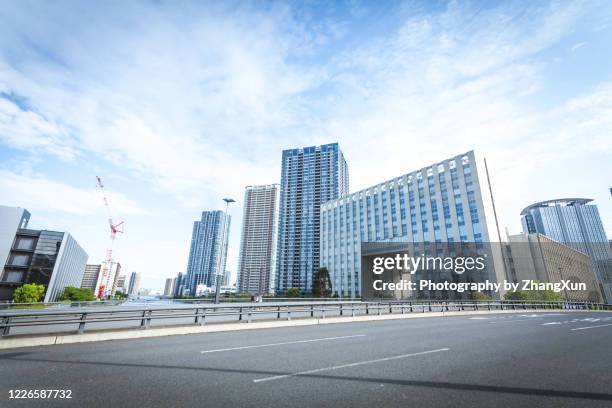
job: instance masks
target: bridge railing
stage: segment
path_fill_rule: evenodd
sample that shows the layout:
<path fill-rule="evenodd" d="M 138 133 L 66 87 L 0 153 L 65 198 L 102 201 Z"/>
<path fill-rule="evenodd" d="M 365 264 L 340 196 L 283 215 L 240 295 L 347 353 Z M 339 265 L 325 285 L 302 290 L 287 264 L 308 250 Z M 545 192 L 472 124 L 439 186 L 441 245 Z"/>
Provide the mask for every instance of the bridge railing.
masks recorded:
<path fill-rule="evenodd" d="M 3 337 L 20 334 L 47 334 L 71 332 L 82 334 L 87 328 L 91 330 L 100 330 L 116 328 L 136 328 L 149 329 L 153 324 L 159 327 L 196 324 L 239 322 L 250 323 L 254 321 L 303 318 L 314 318 L 323 319 L 331 317 L 399 314 L 461 311 L 542 310 L 547 309 L 612 310 L 612 304 L 579 302 L 475 301 L 432 301 L 322 301 L 282 303 L 257 303 L 237 305 L 225 304 L 167 305 L 159 306 L 96 308 L 91 307 L 82 309 L 0 310 L 0 335 Z"/>

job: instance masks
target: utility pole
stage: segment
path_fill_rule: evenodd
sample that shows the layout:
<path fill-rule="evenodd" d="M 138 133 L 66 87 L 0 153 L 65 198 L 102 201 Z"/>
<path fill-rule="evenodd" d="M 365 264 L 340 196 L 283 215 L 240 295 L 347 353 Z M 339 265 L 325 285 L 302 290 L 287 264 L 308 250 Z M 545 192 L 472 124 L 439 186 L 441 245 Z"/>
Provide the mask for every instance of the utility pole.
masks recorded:
<path fill-rule="evenodd" d="M 217 264 L 217 278 L 216 280 L 215 299 L 214 303 L 217 304 L 219 303 L 221 283 L 221 278 L 224 274 L 224 271 L 220 271 L 223 264 L 222 260 L 225 255 L 226 248 L 225 243 L 225 239 L 226 229 L 228 229 L 227 220 L 228 222 L 228 208 L 229 204 L 235 202 L 235 200 L 228 198 L 223 198 L 226 204 L 224 221 L 220 246 L 221 250 L 220 249 Z"/>

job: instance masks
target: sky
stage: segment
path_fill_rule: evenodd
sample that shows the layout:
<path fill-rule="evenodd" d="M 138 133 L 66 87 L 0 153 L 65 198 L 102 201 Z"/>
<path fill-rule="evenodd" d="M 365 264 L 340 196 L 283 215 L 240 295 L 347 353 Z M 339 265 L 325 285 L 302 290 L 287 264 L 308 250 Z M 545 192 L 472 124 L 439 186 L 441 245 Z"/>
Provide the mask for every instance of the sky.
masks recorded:
<path fill-rule="evenodd" d="M 612 239 L 612 15 L 611 1 L 407 1 L 195 2 L 157 1 L 105 2 L 0 0 L 0 204 L 27 208 L 31 213 L 30 228 L 69 231 L 89 254 L 89 264 L 102 262 L 109 244 L 108 218 L 94 177 L 102 177 L 115 221 L 125 220 L 125 233 L 116 239 L 113 250 L 125 273 L 141 272 L 142 287 L 163 290 L 164 279 L 185 271 L 193 223 L 203 210 L 224 209 L 223 197 L 234 198 L 227 267 L 236 276 L 245 185 L 279 183 L 282 149 L 338 142 L 348 162 L 352 192 L 471 150 L 489 163 L 501 227 L 520 233 L 520 210 L 534 202 L 563 197 L 594 198 L 608 235 Z"/>

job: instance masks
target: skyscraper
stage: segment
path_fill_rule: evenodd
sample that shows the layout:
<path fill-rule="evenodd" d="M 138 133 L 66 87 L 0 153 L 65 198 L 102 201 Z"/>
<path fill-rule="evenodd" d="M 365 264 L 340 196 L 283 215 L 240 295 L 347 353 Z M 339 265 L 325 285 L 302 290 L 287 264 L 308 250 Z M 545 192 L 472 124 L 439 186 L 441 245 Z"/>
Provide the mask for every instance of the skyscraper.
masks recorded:
<path fill-rule="evenodd" d="M 416 253 L 430 255 L 430 250 L 448 249 L 449 243 L 462 245 L 473 243 L 475 247 L 483 247 L 496 235 L 489 232 L 485 214 L 491 206 L 481 192 L 476 160 L 472 150 L 464 154 L 456 156 L 323 204 L 321 211 L 321 265 L 328 268 L 332 284 L 332 291 L 340 296 L 356 297 L 362 295 L 361 272 L 362 243 L 397 243 L 398 248 L 409 247 Z M 504 273 L 500 247 L 496 244 L 494 258 L 486 272 L 479 276 L 470 277 L 476 280 L 503 280 Z M 426 296 L 438 297 L 452 296 L 453 294 L 433 293 Z"/>
<path fill-rule="evenodd" d="M 189 289 L 191 296 L 195 295 L 197 286 L 201 284 L 211 287 L 215 286 L 217 275 L 220 271 L 225 271 L 227 248 L 231 218 L 222 211 L 202 211 L 201 221 L 195 221 L 193 227 L 190 251 L 186 275 L 186 285 Z"/>
<path fill-rule="evenodd" d="M 117 290 L 125 294 L 126 292 L 126 276 L 124 275 L 120 275 L 117 277 L 116 284 L 116 290 Z"/>
<path fill-rule="evenodd" d="M 276 253 L 277 236 L 279 187 L 277 183 L 271 185 L 247 186 L 245 193 L 238 275 L 238 291 L 256 294 L 263 294 L 273 292 L 275 285 Z"/>
<path fill-rule="evenodd" d="M 183 296 L 184 283 L 185 277 L 185 275 L 181 272 L 180 271 L 175 279 L 175 283 L 173 293 L 173 297 Z"/>
<path fill-rule="evenodd" d="M 325 145 L 283 150 L 282 157 L 279 222 L 277 251 L 276 288 L 281 293 L 293 287 L 303 292 L 312 292 L 312 273 L 319 268 L 320 226 L 320 208 L 321 204 L 347 194 L 349 190 L 349 181 L 347 164 L 337 142 Z"/>
<path fill-rule="evenodd" d="M 175 284 L 176 284 L 176 278 L 167 278 L 165 282 L 164 292 L 163 295 L 167 297 L 169 297 L 173 296 Z"/>
<path fill-rule="evenodd" d="M 128 287 L 128 295 L 137 295 L 139 291 L 140 287 L 140 273 L 134 272 L 132 272 L 129 280 Z"/>
<path fill-rule="evenodd" d="M 612 252 L 596 205 L 588 204 L 593 200 L 582 198 L 565 198 L 535 203 L 525 208 L 521 213 L 523 229 L 523 233 L 539 233 L 571 247 L 590 256 L 593 263 L 593 268 L 601 285 L 601 291 L 608 302 L 612 302 Z"/>
<path fill-rule="evenodd" d="M 86 264 L 85 270 L 81 284 L 81 288 L 89 289 L 94 292 L 98 281 L 99 275 L 101 268 L 101 264 Z"/>

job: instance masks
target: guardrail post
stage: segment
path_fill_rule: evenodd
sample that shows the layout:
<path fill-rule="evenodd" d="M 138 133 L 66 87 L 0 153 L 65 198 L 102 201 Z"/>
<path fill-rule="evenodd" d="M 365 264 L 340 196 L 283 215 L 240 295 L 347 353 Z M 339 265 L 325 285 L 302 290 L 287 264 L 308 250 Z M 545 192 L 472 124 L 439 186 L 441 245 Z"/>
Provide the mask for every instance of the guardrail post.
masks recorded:
<path fill-rule="evenodd" d="M 321 318 L 324 319 L 325 319 L 326 316 L 325 311 L 325 305 L 323 305 L 321 309 Z"/>
<path fill-rule="evenodd" d="M 411 301 L 409 303 L 410 311 L 412 314 L 413 310 L 413 305 Z"/>
<path fill-rule="evenodd" d="M 489 302 L 487 302 L 487 306 L 489 311 L 491 310 L 491 303 Z"/>
<path fill-rule="evenodd" d="M 313 318 L 314 316 L 314 305 L 311 304 L 310 307 L 310 317 Z"/>
<path fill-rule="evenodd" d="M 239 319 L 237 320 L 241 321 L 243 317 L 243 307 L 240 307 L 239 312 Z"/>
<path fill-rule="evenodd" d="M 390 301 L 389 306 L 389 314 L 392 314 L 393 312 L 393 308 L 392 310 L 393 306 L 393 305 Z"/>
<path fill-rule="evenodd" d="M 146 325 L 147 330 L 149 327 L 150 329 L 151 321 L 152 310 L 149 310 L 147 314 Z"/>
<path fill-rule="evenodd" d="M 4 317 L 3 320 L 3 325 L 2 336 L 5 336 L 9 334 L 10 330 L 10 317 Z"/>
<path fill-rule="evenodd" d="M 460 301 L 459 306 L 460 310 L 463 311 L 465 310 L 463 301 Z"/>
<path fill-rule="evenodd" d="M 448 302 L 445 302 L 446 310 L 447 311 L 449 311 L 449 307 Z"/>
<path fill-rule="evenodd" d="M 88 313 L 82 313 L 80 323 L 79 321 L 78 334 L 83 334 L 84 332 L 85 325 L 87 314 Z"/>
<path fill-rule="evenodd" d="M 146 324 L 146 318 L 145 320 L 147 312 L 146 310 L 142 312 L 141 327 L 141 328 L 145 328 Z"/>
<path fill-rule="evenodd" d="M 206 310 L 208 309 L 204 308 L 202 310 L 202 314 L 201 318 L 200 325 L 205 325 L 206 314 Z"/>
<path fill-rule="evenodd" d="M 379 302 L 377 306 L 378 312 L 379 317 L 381 314 L 381 303 Z"/>
<path fill-rule="evenodd" d="M 343 304 L 340 304 L 340 316 L 343 316 Z"/>
<path fill-rule="evenodd" d="M 199 308 L 196 308 L 195 311 L 195 315 L 194 324 L 199 324 L 200 320 L 199 312 Z"/>
<path fill-rule="evenodd" d="M 429 301 L 428 304 L 428 308 L 429 312 L 432 312 L 432 308 L 431 301 Z"/>
<path fill-rule="evenodd" d="M 290 306 L 287 306 L 287 319 L 288 321 L 291 320 L 291 315 Z"/>
<path fill-rule="evenodd" d="M 248 309 L 247 322 L 250 323 L 252 322 L 252 307 L 249 307 Z"/>
<path fill-rule="evenodd" d="M 369 305 L 370 304 L 366 303 L 366 315 L 370 314 L 369 313 Z"/>
<path fill-rule="evenodd" d="M 350 305 L 351 309 L 351 316 L 354 317 L 355 317 L 355 305 L 353 304 Z"/>
<path fill-rule="evenodd" d="M 280 319 L 281 317 L 281 306 L 278 306 L 277 311 L 277 319 Z"/>

